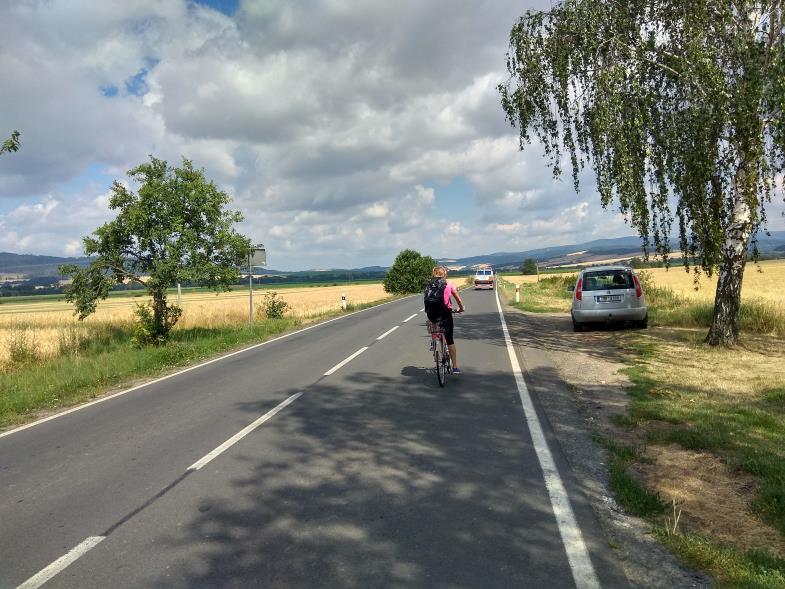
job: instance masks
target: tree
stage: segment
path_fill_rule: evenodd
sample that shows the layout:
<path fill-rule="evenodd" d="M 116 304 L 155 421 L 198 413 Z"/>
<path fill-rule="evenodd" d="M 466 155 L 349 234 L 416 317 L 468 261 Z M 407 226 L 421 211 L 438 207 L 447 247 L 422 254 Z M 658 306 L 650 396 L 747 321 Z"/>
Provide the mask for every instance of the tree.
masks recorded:
<path fill-rule="evenodd" d="M 8 152 L 17 152 L 20 147 L 19 132 L 15 130 L 11 134 L 10 138 L 3 142 L 0 146 L 0 154 Z"/>
<path fill-rule="evenodd" d="M 523 275 L 534 275 L 538 274 L 538 266 L 537 261 L 531 258 L 526 258 L 521 267 L 521 271 Z"/>
<path fill-rule="evenodd" d="M 694 259 L 695 271 L 719 272 L 712 326 L 706 340 L 710 345 L 738 343 L 741 286 L 749 244 L 756 253 L 756 232 L 767 229 L 765 207 L 779 189 L 774 182 L 782 171 L 785 142 L 785 49 L 783 43 L 783 3 L 778 0 L 633 0 L 566 0 L 547 12 L 528 12 L 513 26 L 508 57 L 509 81 L 499 86 L 502 106 L 509 121 L 519 128 L 521 150 L 534 136 L 541 141 L 556 177 L 560 175 L 564 154 L 570 158 L 574 188 L 578 190 L 580 171 L 588 164 L 593 168 L 603 207 L 617 201 L 621 211 L 642 237 L 647 257 L 650 245 L 667 260 L 671 227 L 676 221 L 686 268 Z"/>
<path fill-rule="evenodd" d="M 433 269 L 436 265 L 435 260 L 429 256 L 422 256 L 419 252 L 409 249 L 400 252 L 384 278 L 383 285 L 385 292 L 396 294 L 406 294 L 424 291 L 428 281 L 431 277 Z"/>
<path fill-rule="evenodd" d="M 181 282 L 191 282 L 208 286 L 216 290 L 226 290 L 238 277 L 237 267 L 245 260 L 251 246 L 249 239 L 236 232 L 232 225 L 242 220 L 241 213 L 224 210 L 231 198 L 205 178 L 204 170 L 195 170 L 190 160 L 183 159 L 182 168 L 170 168 L 165 161 L 151 157 L 149 163 L 144 163 L 128 172 L 129 177 L 140 184 L 136 194 L 119 181 L 113 182 L 109 207 L 119 211 L 115 219 L 96 229 L 92 236 L 83 238 L 85 254 L 94 258 L 86 269 L 71 265 L 61 266 L 60 272 L 74 279 L 66 289 L 66 299 L 74 304 L 79 318 L 83 319 L 95 311 L 99 299 L 105 299 L 113 286 L 129 281 L 141 284 L 152 298 L 151 305 L 138 306 L 137 311 L 145 342 L 163 343 L 180 315 L 180 309 L 167 303 L 167 289 Z"/>

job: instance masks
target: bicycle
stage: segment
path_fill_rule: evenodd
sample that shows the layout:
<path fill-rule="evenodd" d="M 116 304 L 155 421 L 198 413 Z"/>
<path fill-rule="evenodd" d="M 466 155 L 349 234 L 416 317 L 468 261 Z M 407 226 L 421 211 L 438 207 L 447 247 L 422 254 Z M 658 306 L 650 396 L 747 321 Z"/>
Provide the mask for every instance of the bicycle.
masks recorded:
<path fill-rule="evenodd" d="M 440 387 L 444 387 L 447 374 L 452 374 L 452 362 L 445 339 L 442 320 L 440 318 L 435 324 L 428 319 L 428 330 L 431 337 L 431 341 L 430 348 L 433 353 L 437 377 Z M 455 315 L 458 311 L 452 310 Z"/>

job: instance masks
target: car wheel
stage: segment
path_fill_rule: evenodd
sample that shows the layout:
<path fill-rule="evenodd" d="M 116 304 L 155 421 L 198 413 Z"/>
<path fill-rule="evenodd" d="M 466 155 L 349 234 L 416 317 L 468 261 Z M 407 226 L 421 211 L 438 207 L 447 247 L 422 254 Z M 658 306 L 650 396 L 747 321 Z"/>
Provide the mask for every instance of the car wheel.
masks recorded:
<path fill-rule="evenodd" d="M 648 325 L 648 313 L 647 313 L 643 320 L 637 322 L 637 326 L 641 329 L 647 329 Z"/>
<path fill-rule="evenodd" d="M 582 332 L 583 328 L 580 323 L 579 323 L 575 320 L 574 316 L 572 316 L 572 320 L 573 328 L 574 332 Z"/>

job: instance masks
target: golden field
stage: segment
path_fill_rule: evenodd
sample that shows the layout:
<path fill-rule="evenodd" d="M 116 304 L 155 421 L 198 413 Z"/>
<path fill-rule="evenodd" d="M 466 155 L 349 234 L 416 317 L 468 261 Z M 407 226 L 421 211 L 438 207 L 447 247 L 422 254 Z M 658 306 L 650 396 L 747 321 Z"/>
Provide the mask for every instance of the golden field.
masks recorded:
<path fill-rule="evenodd" d="M 756 299 L 785 305 L 785 260 L 762 261 L 758 264 L 748 263 L 745 272 L 742 290 L 742 298 L 746 300 L 752 300 Z M 697 291 L 693 272 L 687 273 L 681 265 L 674 265 L 670 269 L 660 268 L 654 268 L 637 271 L 649 273 L 657 287 L 670 288 L 678 295 L 698 300 L 710 301 L 714 299 L 717 277 L 708 278 L 702 274 L 697 284 Z M 530 275 L 503 276 L 506 281 L 516 284 L 533 283 L 537 281 L 537 276 Z M 540 277 L 559 274 L 541 272 Z"/>
<path fill-rule="evenodd" d="M 0 367 L 8 363 L 12 344 L 23 340 L 34 348 L 40 359 L 58 356 L 65 340 L 77 338 L 89 338 L 91 333 L 111 325 L 129 324 L 132 320 L 134 304 L 148 300 L 145 296 L 111 297 L 99 303 L 95 314 L 80 322 L 73 316 L 73 306 L 64 302 L 31 302 L 0 305 Z M 216 294 L 208 292 L 184 293 L 182 297 L 183 314 L 175 329 L 198 327 L 208 328 L 229 325 L 242 325 L 248 321 L 249 299 L 247 290 L 238 289 L 230 292 Z M 304 318 L 339 309 L 341 305 L 341 294 L 345 292 L 348 304 L 362 304 L 387 297 L 380 282 L 372 284 L 317 287 L 289 288 L 278 290 L 278 296 L 288 303 L 287 315 Z M 261 312 L 258 306 L 264 299 L 264 293 L 276 289 L 254 290 L 255 315 Z M 170 295 L 170 302 L 176 302 L 176 295 Z"/>

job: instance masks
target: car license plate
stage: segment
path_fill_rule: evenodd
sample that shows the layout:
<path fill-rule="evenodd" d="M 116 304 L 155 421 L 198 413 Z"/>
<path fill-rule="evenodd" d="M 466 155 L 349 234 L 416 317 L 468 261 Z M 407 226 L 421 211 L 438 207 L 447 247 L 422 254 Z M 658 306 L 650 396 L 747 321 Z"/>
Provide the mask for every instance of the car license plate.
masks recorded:
<path fill-rule="evenodd" d="M 601 303 L 606 302 L 620 302 L 622 299 L 621 295 L 605 295 L 603 296 L 598 296 L 596 297 L 596 301 Z"/>

